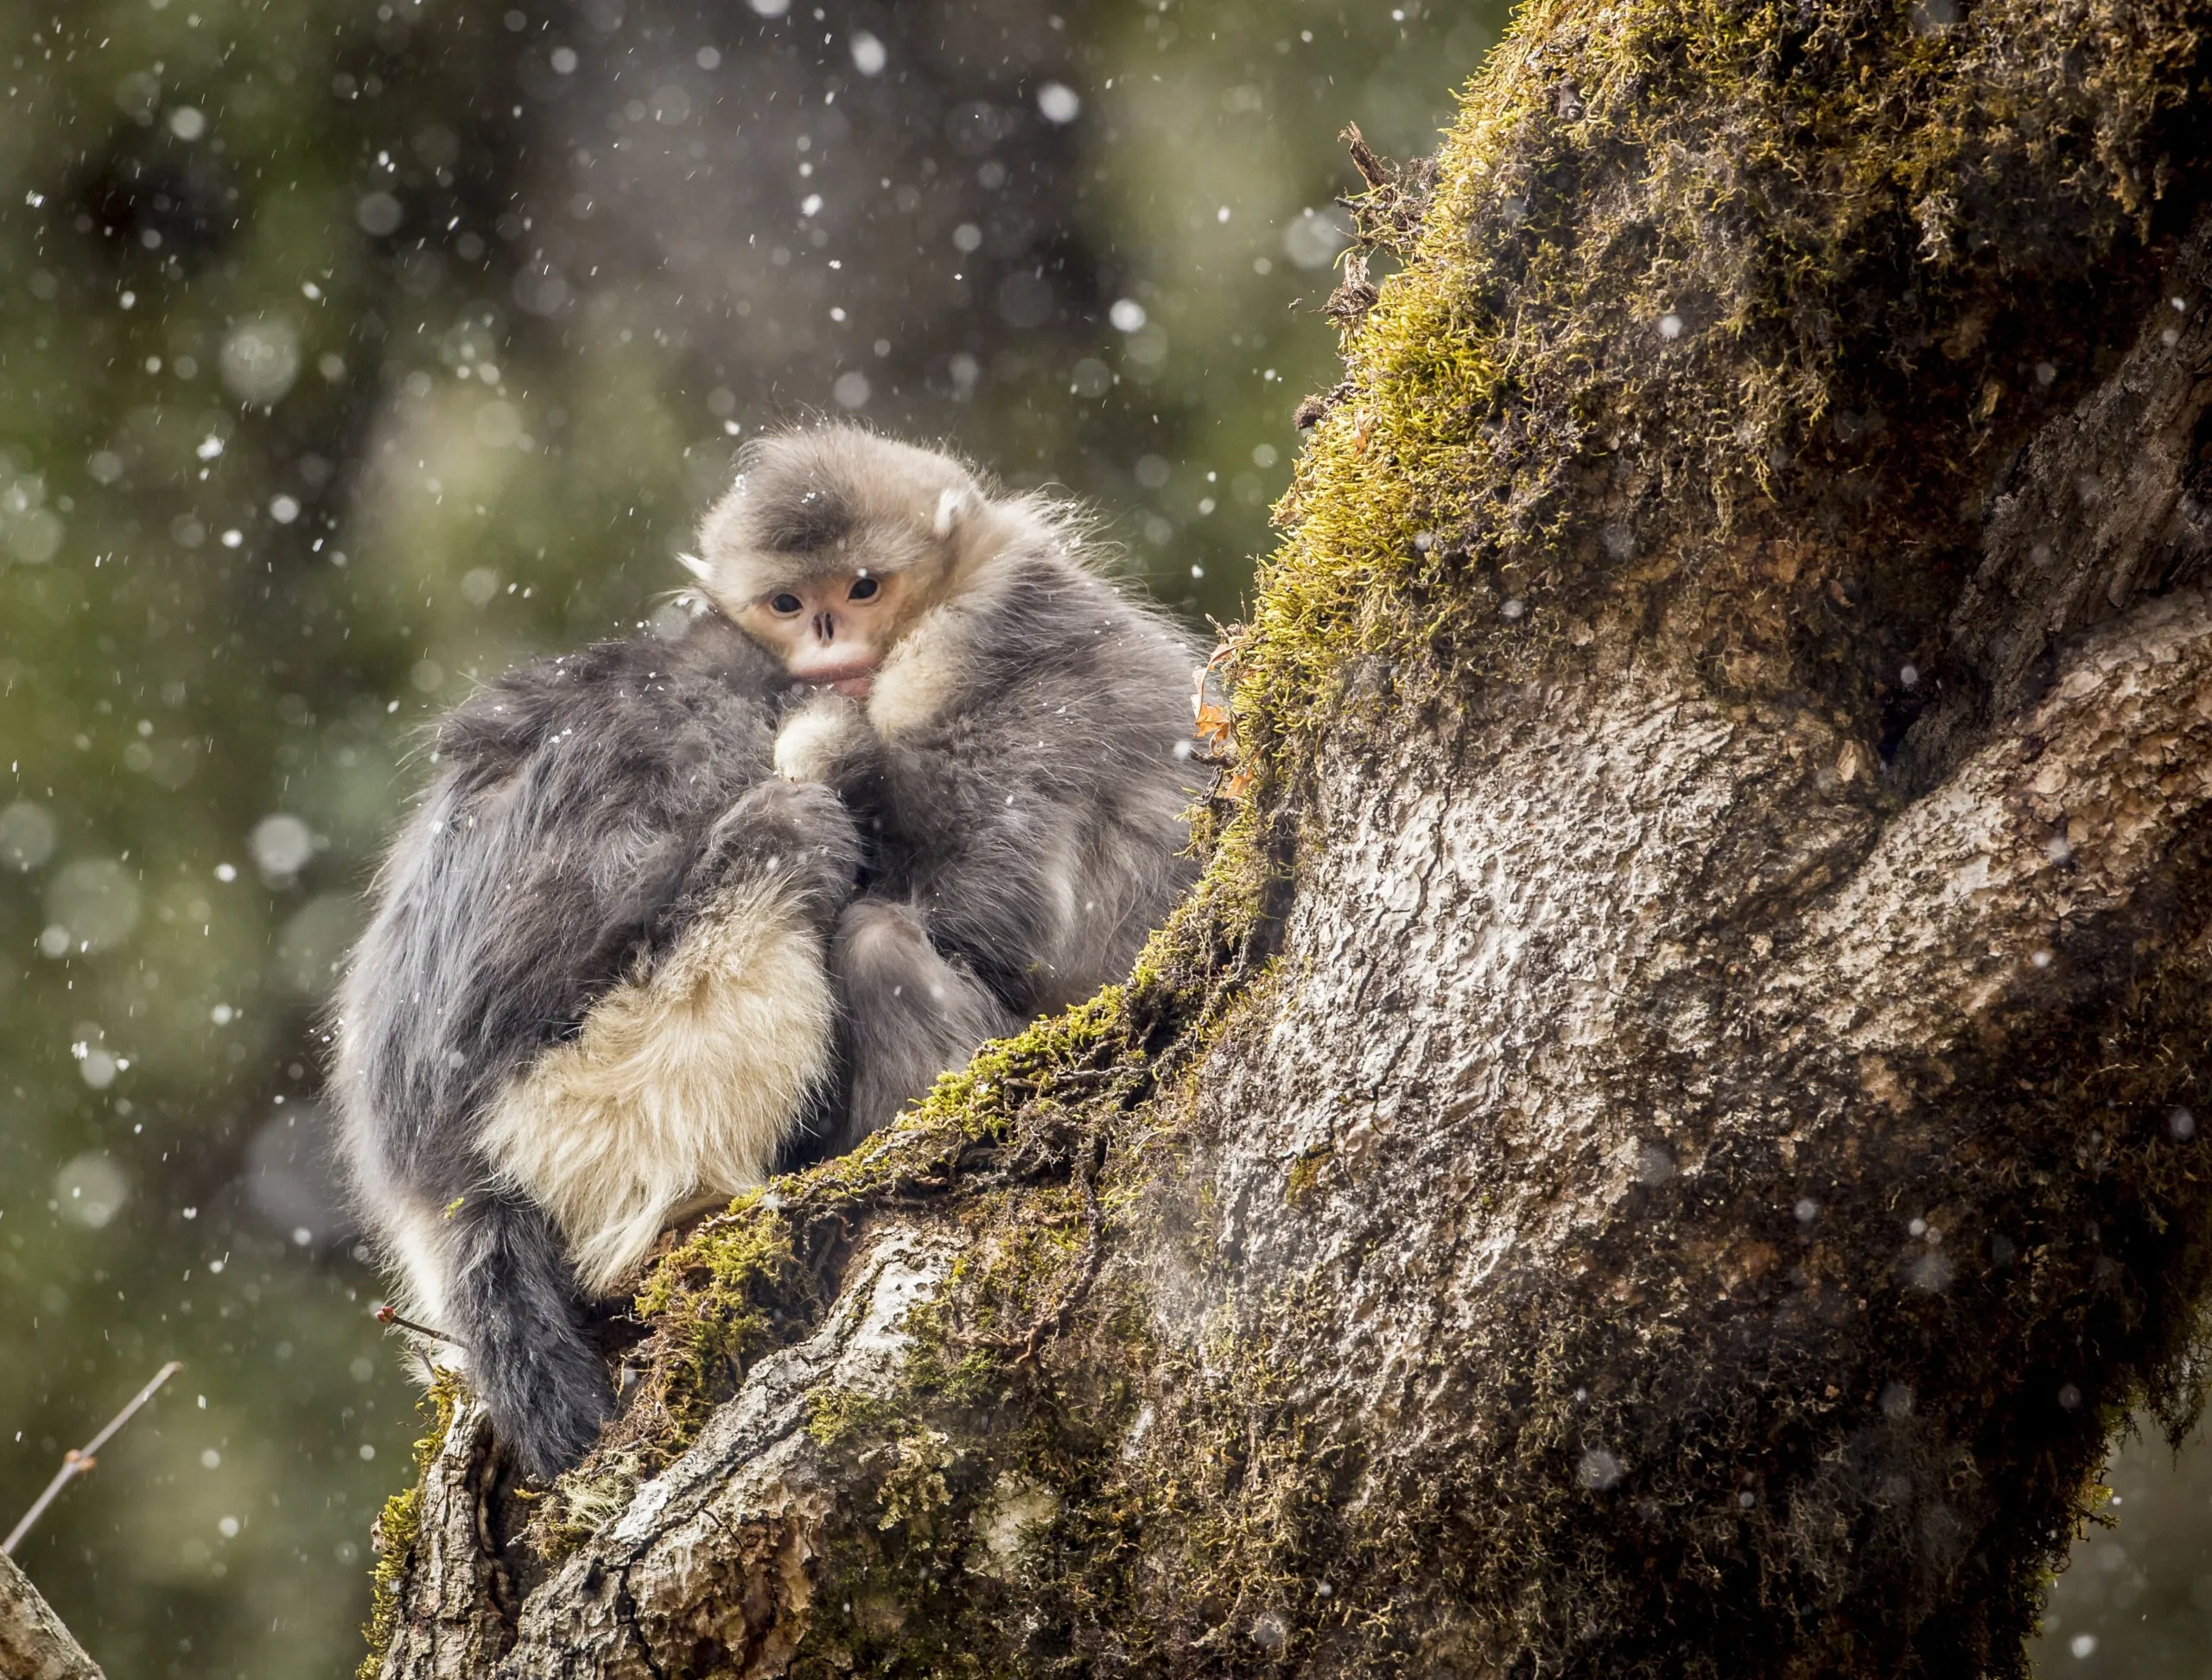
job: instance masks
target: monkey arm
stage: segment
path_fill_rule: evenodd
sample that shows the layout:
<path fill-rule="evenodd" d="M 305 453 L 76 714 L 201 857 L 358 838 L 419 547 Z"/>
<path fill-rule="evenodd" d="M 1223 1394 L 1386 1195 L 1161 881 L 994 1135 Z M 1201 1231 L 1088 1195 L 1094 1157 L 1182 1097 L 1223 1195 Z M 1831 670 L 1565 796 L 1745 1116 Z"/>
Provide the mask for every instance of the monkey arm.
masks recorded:
<path fill-rule="evenodd" d="M 740 880 L 779 875 L 801 913 L 825 926 L 852 895 L 861 860 L 861 844 L 851 813 L 831 786 L 769 779 L 749 788 L 715 824 L 660 920 L 679 930 L 696 916 L 723 886 Z"/>
<path fill-rule="evenodd" d="M 777 734 L 772 759 L 778 775 L 790 782 L 821 784 L 833 789 L 855 809 L 871 809 L 880 803 L 886 767 L 885 747 L 860 702 L 830 692 L 814 694 L 787 716 Z"/>

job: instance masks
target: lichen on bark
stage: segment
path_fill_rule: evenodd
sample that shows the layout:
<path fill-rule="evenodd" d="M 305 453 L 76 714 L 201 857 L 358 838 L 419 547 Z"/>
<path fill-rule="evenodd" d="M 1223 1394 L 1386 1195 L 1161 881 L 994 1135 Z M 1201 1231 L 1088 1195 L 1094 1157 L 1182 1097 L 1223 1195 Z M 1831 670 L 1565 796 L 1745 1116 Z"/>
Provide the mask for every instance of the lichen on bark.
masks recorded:
<path fill-rule="evenodd" d="M 1126 985 L 985 1054 L 884 1136 L 703 1226 L 648 1286 L 640 1379 L 542 1581 L 467 1636 L 513 1672 L 2021 1673 L 2043 1583 L 2087 1508 L 2108 1432 L 2133 1403 L 2190 1420 L 2212 1189 L 2196 1128 L 2212 921 L 2212 609 L 2198 584 L 2212 542 L 2212 320 L 2206 3 L 1558 0 L 1532 6 L 1472 87 L 1432 172 L 1362 207 L 1397 270 L 1341 298 L 1347 378 L 1321 410 L 1233 658 L 1236 770 L 1199 823 L 1208 872 Z M 429 1634 L 395 1642 L 387 1675 L 442 1673 Z M 480 1430 L 439 1463 L 478 1463 Z"/>

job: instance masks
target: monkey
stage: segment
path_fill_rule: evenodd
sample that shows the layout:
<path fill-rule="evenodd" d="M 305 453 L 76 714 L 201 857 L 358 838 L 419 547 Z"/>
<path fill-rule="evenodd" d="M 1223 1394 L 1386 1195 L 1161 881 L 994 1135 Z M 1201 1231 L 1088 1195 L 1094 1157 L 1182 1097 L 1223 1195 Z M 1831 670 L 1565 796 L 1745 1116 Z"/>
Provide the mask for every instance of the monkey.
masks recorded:
<path fill-rule="evenodd" d="M 972 469 L 949 454 L 890 440 L 850 424 L 826 424 L 760 439 L 743 453 L 739 480 L 702 524 L 699 575 L 708 596 L 783 664 L 807 696 L 782 724 L 772 749 L 778 774 L 797 785 L 831 786 L 858 820 L 867 853 L 862 888 L 837 914 L 830 949 L 846 1081 L 840 1147 L 849 1147 L 987 1040 L 1086 997 L 1128 971 L 1144 939 L 1192 878 L 1185 815 L 1195 793 L 1189 689 L 1198 646 L 1160 613 L 1134 601 L 1086 563 L 1084 516 L 1042 496 L 992 494 Z"/>
<path fill-rule="evenodd" d="M 450 1336 L 499 1434 L 530 1475 L 546 1481 L 587 1449 L 609 1410 L 607 1377 L 587 1334 L 584 1304 L 614 1294 L 667 1223 L 766 1180 L 832 1091 L 836 1006 L 825 972 L 829 930 L 857 881 L 859 835 L 833 792 L 778 780 L 770 760 L 784 671 L 723 617 L 709 614 L 670 642 L 648 635 L 543 661 L 497 679 L 442 720 L 430 755 L 438 773 L 378 871 L 370 924 L 353 952 L 334 1010 L 334 1090 L 354 1200 L 412 1315 Z"/>
<path fill-rule="evenodd" d="M 1037 496 L 997 496 L 954 458 L 840 424 L 767 436 L 741 452 L 739 480 L 702 523 L 696 617 L 677 638 L 612 641 L 511 671 L 453 710 L 436 729 L 432 783 L 387 855 L 335 1008 L 334 1085 L 356 1200 L 413 1314 L 443 1330 L 524 1474 L 546 1482 L 588 1451 L 612 1408 L 606 1369 L 587 1331 L 594 1304 L 619 1295 L 664 1228 L 804 1161 L 852 1147 L 984 1043 L 1127 972 L 1142 940 L 1192 876 L 1183 812 L 1189 801 L 1188 638 L 1090 568 L 1079 515 Z"/>

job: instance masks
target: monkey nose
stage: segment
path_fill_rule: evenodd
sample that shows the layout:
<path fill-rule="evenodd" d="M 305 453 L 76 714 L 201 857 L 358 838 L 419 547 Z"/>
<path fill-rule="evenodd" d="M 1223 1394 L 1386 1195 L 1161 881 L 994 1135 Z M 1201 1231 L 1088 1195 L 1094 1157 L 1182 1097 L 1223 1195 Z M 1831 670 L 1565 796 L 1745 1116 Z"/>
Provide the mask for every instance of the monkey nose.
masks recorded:
<path fill-rule="evenodd" d="M 828 613 L 821 613 L 815 615 L 813 621 L 813 628 L 817 639 L 825 643 L 833 642 L 836 639 L 836 622 L 834 614 Z"/>

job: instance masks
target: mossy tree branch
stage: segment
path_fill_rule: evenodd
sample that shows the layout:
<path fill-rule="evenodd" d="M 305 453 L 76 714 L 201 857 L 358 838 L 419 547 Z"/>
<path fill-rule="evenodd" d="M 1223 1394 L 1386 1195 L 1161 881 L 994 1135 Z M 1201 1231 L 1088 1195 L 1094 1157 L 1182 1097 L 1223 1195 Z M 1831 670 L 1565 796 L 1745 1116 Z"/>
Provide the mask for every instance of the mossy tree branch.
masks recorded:
<path fill-rule="evenodd" d="M 1159 1671 L 2021 1674 L 2043 1581 L 2086 1509 L 2101 1452 L 2133 1403 L 2191 1418 L 2212 1209 L 2202 1059 L 2212 1001 L 2212 601 L 2202 590 L 2212 482 L 2209 1 L 1554 0 L 1533 6 L 1472 89 L 1431 175 L 1384 175 L 1399 271 L 1342 296 L 1347 379 L 1322 410 L 1235 660 L 1238 793 L 1206 814 L 1207 877 L 1126 986 L 982 1058 L 885 1139 L 704 1225 L 659 1273 L 633 1401 L 594 1460 L 546 1499 L 518 1499 L 472 1429 L 455 1428 L 423 1485 L 419 1543 L 395 1562 L 389 1675 Z"/>

